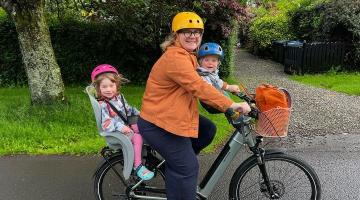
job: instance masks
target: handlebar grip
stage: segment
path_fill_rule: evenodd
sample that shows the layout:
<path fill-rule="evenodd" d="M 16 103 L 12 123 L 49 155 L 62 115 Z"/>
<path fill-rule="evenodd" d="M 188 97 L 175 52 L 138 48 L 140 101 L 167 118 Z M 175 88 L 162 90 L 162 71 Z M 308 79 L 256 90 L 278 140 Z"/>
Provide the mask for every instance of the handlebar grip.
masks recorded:
<path fill-rule="evenodd" d="M 251 110 L 248 114 L 248 116 L 249 116 L 255 119 L 258 119 L 259 112 L 261 112 L 254 106 L 256 105 L 250 105 Z"/>
<path fill-rule="evenodd" d="M 235 111 L 231 108 L 228 108 L 225 113 L 225 115 L 234 120 L 239 118 L 240 117 L 240 113 Z"/>

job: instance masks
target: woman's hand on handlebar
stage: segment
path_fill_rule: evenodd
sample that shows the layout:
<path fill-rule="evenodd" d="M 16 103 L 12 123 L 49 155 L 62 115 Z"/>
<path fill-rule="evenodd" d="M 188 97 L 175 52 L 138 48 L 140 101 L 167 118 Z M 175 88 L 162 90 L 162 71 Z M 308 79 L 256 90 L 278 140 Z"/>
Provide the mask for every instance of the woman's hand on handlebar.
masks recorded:
<path fill-rule="evenodd" d="M 234 103 L 229 107 L 231 108 L 235 111 L 245 114 L 248 114 L 251 110 L 251 109 L 248 103 L 244 102 L 240 102 L 242 103 Z"/>

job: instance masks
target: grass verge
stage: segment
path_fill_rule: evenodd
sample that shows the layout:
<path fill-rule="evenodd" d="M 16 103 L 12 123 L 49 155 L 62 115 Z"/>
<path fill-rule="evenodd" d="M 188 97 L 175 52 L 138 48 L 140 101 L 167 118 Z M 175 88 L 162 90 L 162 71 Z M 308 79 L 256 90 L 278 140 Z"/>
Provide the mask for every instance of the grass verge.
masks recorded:
<path fill-rule="evenodd" d="M 291 79 L 295 80 L 302 83 L 331 90 L 344 93 L 351 95 L 360 95 L 360 74 L 358 73 L 342 73 L 328 72 L 330 73 L 312 75 L 296 76 L 292 76 Z"/>
<path fill-rule="evenodd" d="M 70 103 L 69 105 L 31 106 L 28 88 L 0 88 L 0 155 L 15 154 L 88 154 L 97 153 L 105 144 L 104 140 L 98 134 L 93 113 L 90 102 L 82 87 L 71 87 L 66 89 L 66 94 Z M 211 119 L 217 126 L 217 134 L 212 144 L 203 151 L 205 152 L 213 152 L 229 135 L 232 129 L 222 114 L 213 115 L 207 114 L 203 108 L 200 108 L 202 114 Z M 127 85 L 123 87 L 123 92 L 129 103 L 140 109 L 141 99 L 144 91 L 144 87 Z"/>

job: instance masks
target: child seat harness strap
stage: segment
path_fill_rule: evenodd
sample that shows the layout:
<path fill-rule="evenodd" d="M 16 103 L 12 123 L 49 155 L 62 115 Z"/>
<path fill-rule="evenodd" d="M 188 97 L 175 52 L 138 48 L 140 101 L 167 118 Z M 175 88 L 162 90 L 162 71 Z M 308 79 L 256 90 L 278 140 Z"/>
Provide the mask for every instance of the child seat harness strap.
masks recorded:
<path fill-rule="evenodd" d="M 121 96 L 121 100 L 125 111 L 125 118 L 123 115 L 111 102 L 106 99 L 105 102 L 106 100 L 106 102 L 111 108 L 114 112 L 116 112 L 119 117 L 123 120 L 126 125 L 128 125 L 127 114 L 127 110 L 126 108 L 124 99 L 122 94 L 119 96 Z"/>
<path fill-rule="evenodd" d="M 198 70 L 197 68 L 197 71 L 200 76 L 204 76 L 209 77 L 210 80 L 213 86 L 218 90 L 222 92 L 222 89 L 217 82 L 217 81 L 210 72 Z"/>

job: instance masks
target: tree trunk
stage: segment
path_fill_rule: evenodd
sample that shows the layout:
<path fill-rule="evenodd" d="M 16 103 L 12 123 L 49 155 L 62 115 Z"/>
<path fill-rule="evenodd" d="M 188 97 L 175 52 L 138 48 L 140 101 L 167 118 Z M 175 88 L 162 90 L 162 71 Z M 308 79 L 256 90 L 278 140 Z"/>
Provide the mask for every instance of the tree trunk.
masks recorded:
<path fill-rule="evenodd" d="M 16 27 L 23 61 L 28 79 L 31 97 L 31 102 L 34 104 L 47 104 L 66 100 L 65 99 L 64 92 L 64 85 L 61 76 L 61 72 L 56 60 L 51 42 L 49 30 L 44 14 L 44 0 L 22 0 L 18 1 L 6 0 L 1 0 L 2 5 L 10 16 L 11 15 Z"/>

